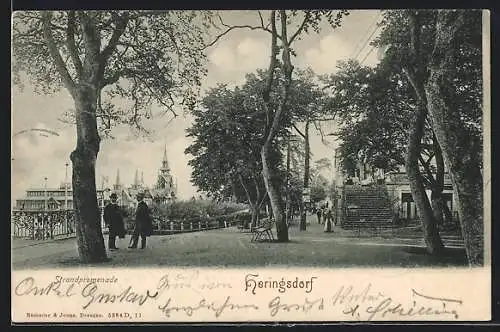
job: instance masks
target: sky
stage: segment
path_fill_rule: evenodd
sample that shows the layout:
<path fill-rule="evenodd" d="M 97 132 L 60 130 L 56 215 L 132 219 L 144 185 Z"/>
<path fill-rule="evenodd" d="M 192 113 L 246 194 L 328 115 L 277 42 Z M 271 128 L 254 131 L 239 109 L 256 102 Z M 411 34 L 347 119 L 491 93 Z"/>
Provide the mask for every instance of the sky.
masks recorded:
<path fill-rule="evenodd" d="M 23 196 L 27 188 L 42 187 L 47 176 L 47 187 L 58 187 L 65 177 L 66 163 L 69 163 L 68 173 L 71 178 L 71 163 L 68 156 L 76 145 L 76 135 L 74 126 L 60 121 L 61 115 L 66 111 L 73 108 L 72 98 L 66 90 L 50 95 L 36 95 L 28 79 L 24 80 L 25 87 L 22 91 L 12 86 L 12 138 L 11 142 L 12 176 L 11 194 L 13 199 Z M 192 118 L 185 114 L 172 120 L 169 116 L 156 119 L 148 124 L 154 131 L 150 137 L 135 137 L 127 127 L 114 128 L 112 133 L 115 138 L 102 140 L 96 167 L 96 183 L 100 188 L 104 180 L 105 187 L 110 187 L 115 181 L 116 173 L 119 168 L 121 182 L 126 185 L 132 184 L 136 170 L 143 172 L 145 184 L 151 186 L 155 184 L 165 145 L 171 171 L 178 184 L 178 194 L 180 198 L 187 199 L 198 193 L 190 181 L 191 168 L 187 164 L 191 156 L 184 154 L 184 150 L 192 141 L 185 136 L 185 131 L 192 122 Z M 355 56 L 366 65 L 375 65 L 378 61 L 377 52 L 368 45 L 364 48 L 366 39 L 373 39 L 378 33 L 374 20 L 380 18 L 378 10 L 354 10 L 344 19 L 341 28 L 322 27 L 320 34 L 308 34 L 294 46 L 298 55 L 291 60 L 296 68 L 312 68 L 317 75 L 335 73 L 337 62 Z M 233 30 L 207 51 L 208 61 L 208 73 L 202 84 L 202 90 L 224 83 L 234 86 L 243 84 L 246 74 L 268 66 L 270 51 L 270 35 L 266 32 L 251 30 Z M 321 142 L 321 135 L 312 128 L 311 148 L 313 161 L 323 158 L 332 159 L 336 143 L 330 136 L 326 145 Z M 255 24 L 259 20 L 255 11 L 227 11 L 222 14 L 226 24 Z M 29 129 L 48 129 L 54 131 L 59 135 L 42 135 Z M 335 123 L 325 123 L 323 132 L 330 133 L 335 129 Z"/>

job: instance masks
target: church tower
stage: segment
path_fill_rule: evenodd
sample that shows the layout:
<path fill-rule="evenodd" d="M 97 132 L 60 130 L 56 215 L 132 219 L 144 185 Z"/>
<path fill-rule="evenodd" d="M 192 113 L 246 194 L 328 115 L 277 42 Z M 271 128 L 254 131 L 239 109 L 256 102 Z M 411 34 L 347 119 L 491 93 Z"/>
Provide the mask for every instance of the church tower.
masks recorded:
<path fill-rule="evenodd" d="M 162 162 L 162 166 L 160 170 L 164 172 L 170 171 L 168 163 L 167 153 L 166 144 L 164 148 L 164 153 Z"/>
<path fill-rule="evenodd" d="M 134 189 L 138 189 L 139 187 L 139 179 L 138 170 L 137 168 L 135 174 L 134 178 L 134 182 L 132 188 Z"/>
<path fill-rule="evenodd" d="M 175 189 L 173 178 L 171 174 L 167 156 L 167 150 L 165 145 L 163 157 L 160 168 L 158 173 L 158 177 L 157 181 L 156 188 L 157 189 L 162 191 L 164 196 L 170 198 L 175 197 L 176 193 L 176 187 Z"/>
<path fill-rule="evenodd" d="M 113 186 L 114 191 L 117 192 L 121 190 L 121 186 L 120 179 L 119 169 L 117 169 L 117 171 L 115 183 Z"/>

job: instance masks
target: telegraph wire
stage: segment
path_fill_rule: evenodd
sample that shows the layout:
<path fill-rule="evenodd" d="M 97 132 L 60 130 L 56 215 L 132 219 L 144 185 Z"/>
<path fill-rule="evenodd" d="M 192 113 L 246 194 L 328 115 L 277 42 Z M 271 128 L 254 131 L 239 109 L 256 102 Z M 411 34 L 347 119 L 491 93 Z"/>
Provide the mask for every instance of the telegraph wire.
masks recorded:
<path fill-rule="evenodd" d="M 359 60 L 359 57 L 364 50 L 367 46 L 371 39 L 375 33 L 379 28 L 378 24 L 377 26 L 376 24 L 373 30 L 369 36 L 365 41 L 361 49 L 359 49 L 359 50 L 354 57 L 357 60 Z M 381 11 L 375 18 L 373 22 L 374 23 L 376 23 L 382 14 Z M 367 32 L 371 29 L 369 28 L 374 24 L 371 24 L 368 29 Z"/>
<path fill-rule="evenodd" d="M 379 16 L 376 16 L 367 28 L 365 32 L 356 45 L 356 46 L 351 53 L 349 57 L 350 58 L 355 58 L 354 54 L 358 53 L 358 56 L 361 49 L 359 49 L 359 48 L 365 39 L 369 32 L 372 28 L 375 22 L 377 21 L 378 17 Z"/>
<path fill-rule="evenodd" d="M 368 52 L 360 63 L 361 66 L 367 58 L 375 49 L 375 48 L 373 45 L 372 47 L 369 52 Z"/>

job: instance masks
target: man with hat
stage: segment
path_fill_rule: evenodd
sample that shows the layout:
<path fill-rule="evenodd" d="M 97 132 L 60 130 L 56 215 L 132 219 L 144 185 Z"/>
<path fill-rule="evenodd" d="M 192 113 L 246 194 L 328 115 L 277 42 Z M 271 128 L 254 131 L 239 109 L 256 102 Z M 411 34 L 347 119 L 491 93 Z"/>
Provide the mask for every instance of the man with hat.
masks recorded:
<path fill-rule="evenodd" d="M 144 249 L 146 246 L 146 238 L 152 234 L 152 222 L 148 205 L 144 201 L 145 193 L 141 192 L 137 194 L 137 199 L 138 203 L 136 211 L 135 222 L 135 227 L 129 248 L 133 249 L 137 248 L 139 235 L 141 236 L 141 249 Z"/>
<path fill-rule="evenodd" d="M 110 203 L 105 207 L 104 212 L 104 219 L 105 223 L 109 230 L 108 245 L 109 249 L 113 251 L 118 249 L 115 242 L 117 236 L 120 238 L 124 238 L 126 233 L 122 216 L 120 209 L 117 203 L 117 196 L 115 192 L 110 195 Z"/>

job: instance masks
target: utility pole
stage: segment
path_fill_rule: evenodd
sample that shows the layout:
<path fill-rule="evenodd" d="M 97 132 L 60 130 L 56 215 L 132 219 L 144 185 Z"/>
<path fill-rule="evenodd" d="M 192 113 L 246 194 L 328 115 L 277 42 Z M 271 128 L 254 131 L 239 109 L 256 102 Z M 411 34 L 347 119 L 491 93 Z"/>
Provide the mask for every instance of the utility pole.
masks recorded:
<path fill-rule="evenodd" d="M 64 194 L 65 198 L 64 203 L 65 201 L 64 209 L 65 223 L 67 232 L 69 233 L 68 216 L 68 168 L 69 164 L 67 161 L 65 164 L 65 171 L 64 190 L 65 188 Z"/>
<path fill-rule="evenodd" d="M 69 164 L 70 163 L 66 162 L 65 167 L 65 180 L 64 184 L 65 194 L 65 210 L 68 210 L 68 168 Z M 67 217 L 67 214 L 66 215 Z"/>
<path fill-rule="evenodd" d="M 302 210 L 299 229 L 302 231 L 306 230 L 307 207 L 306 204 L 310 202 L 310 190 L 309 186 L 310 168 L 310 153 L 309 134 L 309 130 L 310 120 L 308 119 L 305 123 L 304 139 L 305 149 L 305 161 L 304 170 L 303 189 L 302 202 L 303 202 L 302 206 Z"/>
<path fill-rule="evenodd" d="M 291 146 L 291 134 L 288 135 L 287 150 L 286 172 L 286 205 L 285 210 L 286 222 L 288 226 L 290 223 L 291 205 L 290 180 L 290 176 Z"/>
<path fill-rule="evenodd" d="M 47 186 L 47 182 L 48 178 L 46 177 L 44 177 L 44 210 L 47 211 L 48 211 L 48 203 Z"/>
<path fill-rule="evenodd" d="M 101 212 L 101 229 L 103 229 L 105 228 L 104 215 L 104 207 L 105 199 L 104 201 L 105 183 L 105 178 L 103 175 L 101 178 Z"/>

